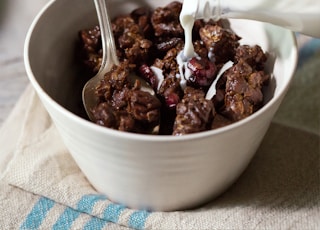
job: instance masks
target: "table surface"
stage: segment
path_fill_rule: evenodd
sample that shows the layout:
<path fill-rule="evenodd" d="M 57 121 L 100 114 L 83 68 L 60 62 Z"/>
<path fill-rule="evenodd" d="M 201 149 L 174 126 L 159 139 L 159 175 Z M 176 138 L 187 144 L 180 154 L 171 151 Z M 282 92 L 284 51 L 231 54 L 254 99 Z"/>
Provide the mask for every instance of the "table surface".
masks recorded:
<path fill-rule="evenodd" d="M 25 70 L 23 58 L 23 48 L 26 35 L 32 21 L 41 8 L 49 1 L 47 0 L 34 0 L 30 1 L 14 0 L 1 0 L 0 3 L 0 75 L 0 127 L 7 117 L 18 99 L 29 82 Z"/>

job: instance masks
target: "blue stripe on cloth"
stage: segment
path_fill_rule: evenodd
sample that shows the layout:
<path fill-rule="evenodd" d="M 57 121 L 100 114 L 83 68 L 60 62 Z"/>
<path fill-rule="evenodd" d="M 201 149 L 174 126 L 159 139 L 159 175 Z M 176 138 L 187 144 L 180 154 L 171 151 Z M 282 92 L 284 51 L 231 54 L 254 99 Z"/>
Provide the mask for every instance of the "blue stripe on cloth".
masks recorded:
<path fill-rule="evenodd" d="M 80 214 L 80 212 L 78 212 L 75 210 L 69 207 L 68 206 L 60 216 L 56 223 L 53 225 L 52 229 L 55 230 L 66 229 L 70 229 L 70 228 L 75 220 L 77 219 Z"/>
<path fill-rule="evenodd" d="M 55 202 L 51 200 L 44 197 L 40 197 L 36 204 L 33 207 L 31 211 L 28 215 L 23 223 L 20 227 L 20 229 L 38 229 L 42 222 L 46 217 L 46 216 L 50 209 L 54 206 Z"/>
<path fill-rule="evenodd" d="M 107 199 L 105 195 L 93 194 L 87 194 L 89 195 L 84 195 L 80 200 L 77 205 L 77 210 L 90 214 L 92 213 L 93 208 L 97 201 L 104 200 L 106 200 Z"/>
<path fill-rule="evenodd" d="M 83 230 L 99 230 L 103 228 L 108 222 L 104 220 L 94 217 L 92 217 L 85 225 L 83 228 Z"/>
<path fill-rule="evenodd" d="M 125 210 L 125 206 L 118 204 L 116 204 L 112 203 L 108 205 L 104 211 L 103 215 L 103 219 L 107 221 L 117 223 L 120 215 L 123 210 Z"/>
<path fill-rule="evenodd" d="M 145 211 L 141 210 L 143 211 L 137 211 L 132 214 L 131 214 L 130 218 L 128 222 L 128 227 L 136 229 L 144 229 L 145 225 L 145 223 L 147 219 L 150 214 L 150 212 Z"/>
<path fill-rule="evenodd" d="M 106 199 L 106 196 L 102 195 L 87 194 L 89 195 L 84 195 L 79 201 L 76 206 L 76 210 L 73 209 L 68 207 L 65 210 L 60 216 L 56 223 L 54 224 L 53 229 L 55 230 L 63 229 L 67 229 L 71 228 L 72 225 L 75 220 L 79 217 L 81 211 L 82 212 L 90 214 L 92 213 L 93 208 L 97 201 Z"/>

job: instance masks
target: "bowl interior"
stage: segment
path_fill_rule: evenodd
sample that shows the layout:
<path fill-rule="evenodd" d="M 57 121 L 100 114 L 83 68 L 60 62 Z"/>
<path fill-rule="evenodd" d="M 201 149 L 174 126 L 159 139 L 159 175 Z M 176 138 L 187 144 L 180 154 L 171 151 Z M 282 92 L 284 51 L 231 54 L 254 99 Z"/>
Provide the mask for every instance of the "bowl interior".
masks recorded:
<path fill-rule="evenodd" d="M 40 86 L 50 97 L 64 108 L 79 116 L 86 116 L 84 112 L 81 100 L 81 96 L 82 88 L 87 79 L 84 77 L 85 73 L 77 61 L 77 51 L 78 33 L 81 29 L 88 28 L 98 24 L 93 1 L 79 0 L 71 0 L 67 1 L 58 0 L 50 2 L 45 9 L 41 12 L 31 28 L 29 40 L 27 38 L 28 58 L 30 67 L 34 77 L 34 82 Z M 295 67 L 296 62 L 295 41 L 291 32 L 272 25 L 252 21 L 242 20 L 231 20 L 231 28 L 244 39 L 240 42 L 248 44 L 257 44 L 270 53 L 270 57 L 267 65 L 268 71 L 273 73 L 272 81 L 266 92 L 266 103 L 281 94 L 288 85 Z M 172 0 L 157 1 L 155 0 L 137 0 L 133 1 L 121 0 L 114 1 L 109 1 L 112 15 L 110 17 L 129 12 L 139 6 L 148 5 L 152 7 L 159 6 L 163 6 Z"/>

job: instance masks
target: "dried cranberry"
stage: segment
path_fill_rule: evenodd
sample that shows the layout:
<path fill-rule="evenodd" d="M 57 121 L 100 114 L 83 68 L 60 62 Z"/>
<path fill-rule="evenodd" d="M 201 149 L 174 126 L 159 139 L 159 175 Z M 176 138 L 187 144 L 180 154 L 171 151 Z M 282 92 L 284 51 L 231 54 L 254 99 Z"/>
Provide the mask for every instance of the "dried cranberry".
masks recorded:
<path fill-rule="evenodd" d="M 153 89 L 157 89 L 158 85 L 158 80 L 156 76 L 152 70 L 148 65 L 144 64 L 142 64 L 139 68 L 139 72 L 141 76 L 145 80 L 151 85 Z"/>
<path fill-rule="evenodd" d="M 176 108 L 176 107 L 180 100 L 180 98 L 178 94 L 171 92 L 173 93 L 171 93 L 165 97 L 166 106 L 169 108 Z"/>
<path fill-rule="evenodd" d="M 214 80 L 216 76 L 217 72 L 217 68 L 215 64 L 211 62 L 206 58 L 200 57 L 194 57 L 188 62 L 187 67 L 191 70 L 192 74 L 189 79 L 189 83 L 190 82 L 194 85 L 200 87 L 209 87 Z"/>

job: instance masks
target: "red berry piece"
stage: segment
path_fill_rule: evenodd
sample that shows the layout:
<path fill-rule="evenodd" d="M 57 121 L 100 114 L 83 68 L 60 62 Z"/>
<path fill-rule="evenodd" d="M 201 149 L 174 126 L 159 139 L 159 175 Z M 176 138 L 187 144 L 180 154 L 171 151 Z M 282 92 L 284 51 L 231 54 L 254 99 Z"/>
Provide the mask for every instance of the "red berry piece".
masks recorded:
<path fill-rule="evenodd" d="M 217 72 L 217 68 L 215 64 L 211 62 L 210 61 L 209 59 L 201 57 L 194 57 L 188 62 L 187 66 L 191 71 L 191 75 L 189 78 L 189 82 L 193 85 L 200 87 L 209 87 L 214 80 L 216 76 Z"/>
<path fill-rule="evenodd" d="M 148 65 L 144 64 L 140 66 L 139 70 L 141 77 L 145 80 L 151 85 L 153 89 L 157 89 L 158 85 L 158 80 L 156 76 L 152 70 Z"/>
<path fill-rule="evenodd" d="M 173 93 L 171 93 L 165 97 L 165 101 L 168 108 L 176 108 L 176 106 L 179 102 L 180 100 L 179 96 L 175 93 L 171 92 Z"/>

